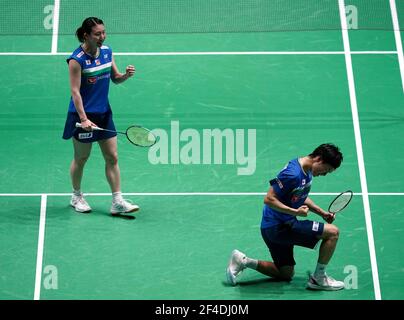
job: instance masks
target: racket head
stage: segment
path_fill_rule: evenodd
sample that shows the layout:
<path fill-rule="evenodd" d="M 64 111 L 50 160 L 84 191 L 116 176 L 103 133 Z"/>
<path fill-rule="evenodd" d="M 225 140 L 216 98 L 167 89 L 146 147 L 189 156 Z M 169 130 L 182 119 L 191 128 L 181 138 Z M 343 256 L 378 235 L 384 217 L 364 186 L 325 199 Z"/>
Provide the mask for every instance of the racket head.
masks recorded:
<path fill-rule="evenodd" d="M 328 212 L 333 214 L 335 215 L 336 213 L 341 211 L 346 208 L 352 199 L 353 195 L 353 193 L 350 189 L 341 193 L 335 197 L 333 201 L 329 204 Z"/>
<path fill-rule="evenodd" d="M 155 135 L 148 129 L 141 126 L 135 125 L 128 127 L 126 131 L 126 135 L 129 141 L 133 144 L 137 146 L 144 147 L 150 147 L 154 145 L 157 141 L 157 139 Z"/>

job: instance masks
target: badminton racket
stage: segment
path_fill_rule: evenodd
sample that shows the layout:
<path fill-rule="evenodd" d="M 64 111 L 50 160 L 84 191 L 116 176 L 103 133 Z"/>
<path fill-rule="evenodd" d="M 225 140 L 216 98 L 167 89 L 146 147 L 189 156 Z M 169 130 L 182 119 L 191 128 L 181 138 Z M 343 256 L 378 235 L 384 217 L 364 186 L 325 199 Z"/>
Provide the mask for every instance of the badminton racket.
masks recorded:
<path fill-rule="evenodd" d="M 92 126 L 92 130 L 100 131 L 104 131 L 116 133 L 121 134 L 126 136 L 129 141 L 133 144 L 137 146 L 146 147 L 150 147 L 154 145 L 157 141 L 156 136 L 148 129 L 141 126 L 135 125 L 131 125 L 133 126 L 128 127 L 125 132 L 120 131 L 116 131 Z M 82 124 L 77 122 L 75 126 L 78 128 L 82 128 Z"/>

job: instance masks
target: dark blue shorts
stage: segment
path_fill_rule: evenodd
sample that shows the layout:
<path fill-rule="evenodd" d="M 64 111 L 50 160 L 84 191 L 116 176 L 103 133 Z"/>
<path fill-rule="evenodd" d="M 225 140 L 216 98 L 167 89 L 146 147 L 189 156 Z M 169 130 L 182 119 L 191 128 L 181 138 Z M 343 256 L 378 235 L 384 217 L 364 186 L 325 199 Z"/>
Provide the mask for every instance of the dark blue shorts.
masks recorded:
<path fill-rule="evenodd" d="M 324 223 L 308 220 L 294 220 L 292 221 L 267 228 L 261 229 L 261 233 L 273 259 L 274 264 L 279 268 L 285 266 L 294 266 L 296 263 L 294 259 L 293 251 L 294 245 L 305 247 L 312 249 L 314 248 L 320 239 L 318 238 L 322 235 L 324 228 Z"/>
<path fill-rule="evenodd" d="M 78 113 L 74 112 L 68 112 L 64 130 L 63 135 L 63 139 L 69 139 L 73 137 L 80 142 L 85 143 L 91 143 L 96 141 L 108 139 L 113 137 L 117 135 L 116 133 L 103 131 L 91 131 L 89 132 L 75 126 L 76 122 L 81 122 Z M 87 113 L 87 118 L 97 125 L 98 127 L 110 130 L 116 130 L 114 124 L 111 109 L 105 113 Z"/>

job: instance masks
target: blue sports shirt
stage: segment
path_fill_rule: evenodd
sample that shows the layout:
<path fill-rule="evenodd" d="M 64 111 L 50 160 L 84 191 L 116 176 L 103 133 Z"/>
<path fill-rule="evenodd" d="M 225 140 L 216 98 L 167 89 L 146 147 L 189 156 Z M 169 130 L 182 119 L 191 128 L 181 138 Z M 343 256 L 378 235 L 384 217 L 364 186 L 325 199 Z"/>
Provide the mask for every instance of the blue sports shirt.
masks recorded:
<path fill-rule="evenodd" d="M 67 60 L 67 64 L 72 59 L 76 60 L 81 65 L 81 81 L 80 92 L 83 102 L 84 109 L 86 113 L 105 113 L 110 109 L 108 97 L 110 78 L 111 78 L 112 56 L 112 50 L 107 46 L 103 45 L 100 49 L 98 57 L 94 58 L 85 53 L 81 46 L 76 49 Z M 69 107 L 69 112 L 76 112 L 76 111 L 72 97 L 71 96 Z"/>
<path fill-rule="evenodd" d="M 305 173 L 302 168 L 297 158 L 290 161 L 287 165 L 277 176 L 274 180 L 271 180 L 271 184 L 278 198 L 283 204 L 296 209 L 303 205 L 310 191 L 312 179 L 312 173 L 310 172 Z M 296 216 L 280 212 L 270 208 L 269 206 L 265 204 L 263 210 L 261 225 L 261 228 L 265 228 L 284 223 L 291 220 L 297 220 Z"/>

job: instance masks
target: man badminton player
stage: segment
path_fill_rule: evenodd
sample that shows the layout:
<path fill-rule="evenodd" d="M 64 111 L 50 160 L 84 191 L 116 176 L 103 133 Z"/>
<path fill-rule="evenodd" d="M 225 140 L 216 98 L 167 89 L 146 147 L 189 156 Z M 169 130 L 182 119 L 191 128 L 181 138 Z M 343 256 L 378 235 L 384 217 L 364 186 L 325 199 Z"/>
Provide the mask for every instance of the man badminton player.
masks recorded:
<path fill-rule="evenodd" d="M 230 284 L 236 285 L 236 278 L 246 268 L 254 269 L 263 274 L 280 280 L 291 281 L 294 274 L 295 263 L 293 249 L 295 245 L 314 249 L 317 243 L 321 240 L 317 265 L 314 273 L 310 275 L 306 288 L 318 290 L 339 290 L 344 288 L 344 283 L 328 276 L 325 270 L 335 250 L 339 235 L 339 229 L 333 224 L 334 216 L 316 205 L 308 196 L 311 187 L 312 177 L 325 176 L 338 168 L 343 160 L 343 156 L 338 147 L 332 144 L 321 144 L 309 155 L 291 160 L 283 170 L 278 174 L 276 178 L 270 181 L 270 187 L 265 198 L 261 226 L 261 233 L 274 262 L 252 259 L 236 249 L 232 252 L 226 272 L 227 279 Z M 309 211 L 316 213 L 324 219 L 328 224 L 309 220 L 299 220 L 295 217 L 307 217 Z"/>
<path fill-rule="evenodd" d="M 120 170 L 118 164 L 117 141 L 116 133 L 104 131 L 93 131 L 91 127 L 96 126 L 115 131 L 111 109 L 108 99 L 109 84 L 111 79 L 115 84 L 122 83 L 134 75 L 136 69 L 131 65 L 127 66 L 125 75 L 119 72 L 112 55 L 112 50 L 107 46 L 102 44 L 106 38 L 104 23 L 100 18 L 90 17 L 84 20 L 81 27 L 77 28 L 76 35 L 81 44 L 71 55 L 67 60 L 69 71 L 71 97 L 63 135 L 64 140 L 72 138 L 73 143 L 74 155 L 70 168 L 70 173 L 73 190 L 71 205 L 76 211 L 85 213 L 90 212 L 91 208 L 83 196 L 81 185 L 84 167 L 90 155 L 93 141 L 98 143 L 105 161 L 105 174 L 112 192 L 111 214 L 128 213 L 138 211 L 140 207 L 122 198 L 120 182 Z M 76 128 L 76 122 L 81 123 L 81 128 Z"/>

